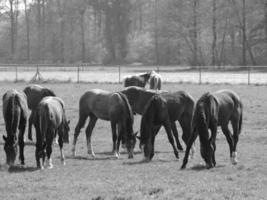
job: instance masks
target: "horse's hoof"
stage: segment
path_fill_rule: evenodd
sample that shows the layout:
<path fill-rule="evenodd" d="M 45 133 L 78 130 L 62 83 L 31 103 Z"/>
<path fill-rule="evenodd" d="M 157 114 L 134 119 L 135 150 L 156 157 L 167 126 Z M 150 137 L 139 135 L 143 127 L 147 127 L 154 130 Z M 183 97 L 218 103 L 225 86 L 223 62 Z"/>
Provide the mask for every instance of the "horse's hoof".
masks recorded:
<path fill-rule="evenodd" d="M 66 164 L 65 159 L 62 159 L 61 162 L 61 163 L 64 167 Z"/>
<path fill-rule="evenodd" d="M 53 165 L 51 164 L 50 165 L 49 164 L 47 168 L 49 169 L 52 169 L 53 167 Z"/>
<path fill-rule="evenodd" d="M 114 157 L 118 159 L 119 158 L 119 154 L 118 153 L 114 153 Z"/>
<path fill-rule="evenodd" d="M 231 157 L 231 161 L 233 165 L 236 165 L 238 161 L 237 160 L 237 152 L 233 152 Z"/>

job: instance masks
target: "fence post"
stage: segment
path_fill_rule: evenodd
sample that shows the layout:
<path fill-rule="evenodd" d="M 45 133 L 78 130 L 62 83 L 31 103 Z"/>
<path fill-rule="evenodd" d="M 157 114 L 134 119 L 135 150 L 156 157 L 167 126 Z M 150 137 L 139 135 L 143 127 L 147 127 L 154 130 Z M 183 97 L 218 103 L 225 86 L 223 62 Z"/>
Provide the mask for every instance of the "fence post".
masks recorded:
<path fill-rule="evenodd" d="M 119 72 L 119 84 L 121 81 L 121 68 L 119 64 L 118 68 Z"/>
<path fill-rule="evenodd" d="M 80 65 L 78 63 L 77 70 L 77 83 L 81 82 L 80 81 L 80 76 L 79 78 L 80 70 Z"/>
<path fill-rule="evenodd" d="M 252 80 L 250 80 L 251 74 L 251 70 L 249 65 L 248 68 L 248 85 L 250 85 L 250 81 Z"/>
<path fill-rule="evenodd" d="M 17 70 L 18 66 L 17 64 L 15 67 L 15 82 L 19 81 L 18 80 L 18 70 L 17 72 L 18 68 Z"/>
<path fill-rule="evenodd" d="M 199 84 L 202 84 L 202 70 L 200 65 L 199 68 Z"/>

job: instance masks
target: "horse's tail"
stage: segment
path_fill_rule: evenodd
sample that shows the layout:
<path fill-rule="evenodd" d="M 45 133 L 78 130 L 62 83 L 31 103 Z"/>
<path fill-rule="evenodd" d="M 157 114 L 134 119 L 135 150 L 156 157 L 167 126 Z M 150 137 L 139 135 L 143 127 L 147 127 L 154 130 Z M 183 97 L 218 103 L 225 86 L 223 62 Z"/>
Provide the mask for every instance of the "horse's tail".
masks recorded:
<path fill-rule="evenodd" d="M 127 98 L 123 93 L 119 92 L 118 93 L 121 97 L 124 102 L 125 105 L 127 110 L 128 117 L 127 121 L 129 121 L 126 123 L 130 123 L 133 124 L 133 120 L 134 120 L 133 116 L 133 112 L 129 102 Z M 127 124 L 127 126 L 129 125 L 131 124 Z"/>
<path fill-rule="evenodd" d="M 157 89 L 155 88 L 156 84 L 155 81 L 156 83 L 156 81 L 154 76 L 153 75 L 150 79 L 149 83 L 150 85 L 150 89 Z"/>
<path fill-rule="evenodd" d="M 121 97 L 125 105 L 127 114 L 126 125 L 125 123 L 126 127 L 125 127 L 127 131 L 126 132 L 126 136 L 125 134 L 126 142 L 129 138 L 130 134 L 133 134 L 133 120 L 134 122 L 133 112 L 129 102 L 126 96 L 120 92 L 117 93 L 121 96 Z"/>
<path fill-rule="evenodd" d="M 160 76 L 158 79 L 158 84 L 157 89 L 160 90 L 161 90 L 162 80 Z"/>
<path fill-rule="evenodd" d="M 241 110 L 239 122 L 239 135 L 241 133 L 243 120 L 243 104 L 242 103 L 240 104 Z"/>
<path fill-rule="evenodd" d="M 44 142 L 46 141 L 47 133 L 48 131 L 50 118 L 49 113 L 49 109 L 47 104 L 46 104 L 43 106 L 39 107 L 38 113 L 39 119 L 39 124 L 40 128 L 41 136 L 44 140 Z"/>
<path fill-rule="evenodd" d="M 6 111 L 5 115 L 7 120 L 6 119 L 6 124 L 7 130 L 11 131 L 13 135 L 14 134 L 15 134 L 17 129 L 19 125 L 20 116 L 20 112 L 21 112 L 19 108 L 20 105 L 19 100 L 19 96 L 17 94 L 13 94 L 11 98 L 10 98 L 8 102 Z"/>

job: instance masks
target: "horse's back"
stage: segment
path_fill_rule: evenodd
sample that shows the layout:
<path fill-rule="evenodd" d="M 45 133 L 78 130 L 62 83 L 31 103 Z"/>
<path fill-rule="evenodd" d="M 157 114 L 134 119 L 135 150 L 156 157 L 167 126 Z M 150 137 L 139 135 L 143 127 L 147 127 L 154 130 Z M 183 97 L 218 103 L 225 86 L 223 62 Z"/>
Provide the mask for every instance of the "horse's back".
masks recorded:
<path fill-rule="evenodd" d="M 219 107 L 219 122 L 220 124 L 227 123 L 227 121 L 232 119 L 235 118 L 239 118 L 242 112 L 242 103 L 239 96 L 234 92 L 230 90 L 220 90 L 214 93 L 213 94 L 213 95 L 216 99 L 218 101 Z"/>
<path fill-rule="evenodd" d="M 43 98 L 47 96 L 56 96 L 54 92 L 50 89 L 39 85 L 29 85 L 31 86 L 27 86 L 24 90 L 24 94 L 25 93 L 27 97 L 27 101 L 29 109 L 32 109 L 30 110 L 37 108 L 38 105 Z"/>
<path fill-rule="evenodd" d="M 157 94 L 155 91 L 151 90 L 147 90 L 143 88 L 135 86 L 131 86 L 121 91 L 121 92 L 126 95 L 133 110 L 135 112 L 139 114 L 143 114 L 145 106 L 149 100 L 153 95 Z"/>
<path fill-rule="evenodd" d="M 64 101 L 58 97 L 46 97 L 40 102 L 39 107 L 39 115 L 41 115 L 43 117 L 48 118 L 45 120 L 47 120 L 55 126 L 57 126 L 62 123 L 65 113 L 64 109 L 65 109 Z"/>
<path fill-rule="evenodd" d="M 112 93 L 109 92 L 101 89 L 92 89 L 83 94 L 80 99 L 79 105 L 80 115 L 88 115 L 92 114 L 96 116 L 98 118 L 106 120 L 109 120 L 109 110 L 111 105 L 110 104 L 110 98 L 112 94 Z"/>

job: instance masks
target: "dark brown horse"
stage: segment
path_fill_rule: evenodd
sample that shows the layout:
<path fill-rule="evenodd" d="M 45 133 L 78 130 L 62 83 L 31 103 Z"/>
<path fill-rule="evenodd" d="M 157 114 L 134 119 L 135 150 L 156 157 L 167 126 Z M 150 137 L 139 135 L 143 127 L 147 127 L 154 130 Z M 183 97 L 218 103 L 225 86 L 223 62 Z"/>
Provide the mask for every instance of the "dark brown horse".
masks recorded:
<path fill-rule="evenodd" d="M 191 126 L 194 107 L 195 103 L 193 98 L 187 93 L 183 91 L 173 92 L 169 92 L 159 91 L 158 93 L 154 91 L 132 86 L 124 89 L 121 92 L 126 95 L 132 108 L 134 112 L 138 114 L 143 115 L 144 111 L 145 111 L 145 107 L 153 95 L 157 94 L 161 94 L 159 95 L 166 101 L 169 115 L 169 119 L 171 124 L 171 129 L 176 141 L 177 147 L 179 150 L 183 150 L 182 146 L 179 140 L 177 128 L 175 122 L 178 120 L 183 131 L 182 138 L 185 143 L 186 144 L 190 137 L 191 133 Z"/>
<path fill-rule="evenodd" d="M 24 90 L 24 94 L 25 93 L 27 97 L 27 101 L 29 109 L 31 110 L 31 114 L 29 118 L 28 133 L 28 137 L 31 141 L 32 139 L 32 124 L 35 122 L 33 122 L 35 111 L 38 105 L 43 98 L 47 96 L 56 96 L 54 92 L 50 89 L 39 85 L 29 85 L 31 86 L 27 86 Z"/>
<path fill-rule="evenodd" d="M 213 93 L 206 93 L 200 97 L 196 105 L 196 109 L 194 114 L 193 125 L 193 132 L 192 136 L 189 141 L 188 144 L 183 162 L 182 169 L 185 168 L 188 161 L 188 155 L 192 144 L 195 140 L 199 134 L 200 143 L 201 155 L 205 162 L 208 169 L 216 165 L 215 156 L 216 145 L 217 127 L 221 126 L 223 132 L 226 137 L 227 141 L 229 145 L 230 153 L 230 157 L 233 165 L 237 163 L 237 154 L 236 150 L 237 144 L 241 130 L 242 122 L 242 117 L 243 107 L 240 99 L 237 94 L 232 91 L 228 90 L 223 90 Z M 233 136 L 228 127 L 229 122 L 231 122 L 233 130 Z M 209 133 L 209 128 L 211 132 L 211 136 Z"/>
<path fill-rule="evenodd" d="M 161 90 L 162 83 L 162 79 L 161 75 L 155 72 L 156 71 L 151 71 L 150 76 L 149 82 L 150 86 L 150 89 L 159 90 Z"/>
<path fill-rule="evenodd" d="M 63 100 L 57 97 L 46 97 L 39 103 L 35 117 L 38 119 L 34 120 L 37 128 L 36 139 L 36 157 L 37 167 L 43 169 L 43 164 L 47 156 L 47 165 L 49 169 L 53 167 L 51 158 L 52 148 L 53 141 L 56 135 L 58 135 L 58 143 L 60 148 L 61 156 L 61 161 L 64 166 L 65 164 L 65 160 L 63 152 L 63 142 L 69 142 L 69 125 L 70 121 L 67 121 L 65 112 L 65 108 Z M 42 158 L 43 162 L 40 162 Z"/>
<path fill-rule="evenodd" d="M 162 97 L 159 95 L 153 95 L 147 104 L 141 120 L 140 137 L 140 146 L 143 146 L 144 156 L 146 161 L 148 161 L 152 159 L 154 155 L 154 147 L 155 137 L 159 130 L 162 125 L 165 129 L 169 140 L 173 148 L 176 158 L 179 158 L 177 148 L 176 148 L 171 130 L 171 123 L 169 117 L 167 101 Z"/>
<path fill-rule="evenodd" d="M 124 87 L 133 86 L 145 87 L 149 80 L 150 76 L 150 72 L 146 72 L 148 73 L 144 73 L 139 75 L 133 75 L 124 77 L 123 82 Z"/>
<path fill-rule="evenodd" d="M 5 140 L 4 148 L 6 155 L 6 163 L 9 165 L 13 165 L 15 161 L 17 153 L 17 144 L 19 143 L 20 156 L 19 157 L 20 160 L 22 165 L 24 165 L 24 134 L 27 122 L 28 110 L 27 102 L 26 97 L 23 93 L 19 93 L 18 91 L 14 90 L 9 90 L 4 94 L 2 99 L 3 101 L 3 113 L 7 135 L 8 136 L 3 136 L 4 142 Z M 17 128 L 19 131 L 18 135 L 17 133 Z"/>
<path fill-rule="evenodd" d="M 81 96 L 79 104 L 79 120 L 76 126 L 74 136 L 72 152 L 75 157 L 75 148 L 78 136 L 79 136 L 80 130 L 84 125 L 89 115 L 90 120 L 86 130 L 87 143 L 88 153 L 95 157 L 94 151 L 93 151 L 91 143 L 91 138 L 92 132 L 98 118 L 109 121 L 111 122 L 113 145 L 113 152 L 116 158 L 119 156 L 119 149 L 120 141 L 124 138 L 128 152 L 129 158 L 133 158 L 133 151 L 135 144 L 136 140 L 135 136 L 133 132 L 133 116 L 131 107 L 127 99 L 123 94 L 119 92 L 111 93 L 103 90 L 97 89 L 87 91 L 84 95 Z M 117 127 L 118 129 L 118 135 L 117 132 Z"/>

